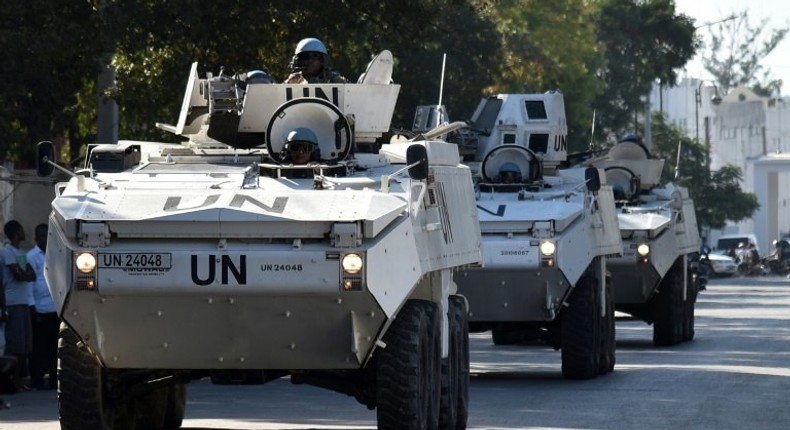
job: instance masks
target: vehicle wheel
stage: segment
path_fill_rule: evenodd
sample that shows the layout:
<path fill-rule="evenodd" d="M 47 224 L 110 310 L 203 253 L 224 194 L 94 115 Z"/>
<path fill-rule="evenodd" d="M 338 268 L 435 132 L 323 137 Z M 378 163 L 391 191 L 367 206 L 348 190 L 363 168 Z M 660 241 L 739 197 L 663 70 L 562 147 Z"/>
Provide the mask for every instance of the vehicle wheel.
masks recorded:
<path fill-rule="evenodd" d="M 682 341 L 689 341 L 693 340 L 695 333 L 695 305 L 698 292 L 697 291 L 697 284 L 693 282 L 693 276 L 689 274 L 688 285 L 688 290 L 687 299 L 684 303 L 684 309 L 683 316 L 684 320 L 682 336 Z"/>
<path fill-rule="evenodd" d="M 441 365 L 441 325 L 436 305 L 432 302 L 420 300 L 409 300 L 400 311 L 383 338 L 386 347 L 378 350 L 377 357 L 376 391 L 378 428 L 382 430 L 415 429 L 438 429 L 439 416 Z"/>
<path fill-rule="evenodd" d="M 616 338 L 615 333 L 614 300 L 613 293 L 612 280 L 607 276 L 605 292 L 606 292 L 606 316 L 601 319 L 601 335 L 600 333 L 601 346 L 599 368 L 599 374 L 605 374 L 614 370 L 616 360 L 615 349 Z"/>
<path fill-rule="evenodd" d="M 181 428 L 185 414 L 187 394 L 186 384 L 176 384 L 167 388 L 168 392 L 163 429 L 176 429 Z"/>
<path fill-rule="evenodd" d="M 683 274 L 680 259 L 678 259 L 662 280 L 658 290 L 652 301 L 654 315 L 653 340 L 656 346 L 672 346 L 681 342 L 683 338 L 683 329 L 686 311 L 682 298 L 683 280 Z"/>
<path fill-rule="evenodd" d="M 520 343 L 523 341 L 523 337 L 522 332 L 517 329 L 507 327 L 497 326 L 492 329 L 492 340 L 495 345 L 515 345 Z"/>
<path fill-rule="evenodd" d="M 561 344 L 562 372 L 564 377 L 570 379 L 589 379 L 598 375 L 600 366 L 600 309 L 597 297 L 597 282 L 593 277 L 583 276 L 574 288 L 567 301 L 568 307 L 563 311 L 561 319 Z"/>
<path fill-rule="evenodd" d="M 163 429 L 167 411 L 169 394 L 169 387 L 161 387 L 136 397 L 130 401 L 130 410 L 133 416 L 134 424 L 133 428 L 137 430 L 158 429 Z"/>
<path fill-rule="evenodd" d="M 439 416 L 439 428 L 449 430 L 466 429 L 468 414 L 469 360 L 469 346 L 466 303 L 463 297 L 455 295 L 449 297 L 449 306 L 448 317 L 450 325 L 450 349 L 448 358 L 442 361 L 442 377 L 441 396 Z"/>
<path fill-rule="evenodd" d="M 106 373 L 97 359 L 90 353 L 86 347 L 81 345 L 78 337 L 65 324 L 61 324 L 59 334 L 58 357 L 58 406 L 62 430 L 81 430 L 88 429 L 109 430 L 134 429 L 134 418 L 130 400 L 122 401 L 118 399 L 110 399 L 104 389 Z"/>

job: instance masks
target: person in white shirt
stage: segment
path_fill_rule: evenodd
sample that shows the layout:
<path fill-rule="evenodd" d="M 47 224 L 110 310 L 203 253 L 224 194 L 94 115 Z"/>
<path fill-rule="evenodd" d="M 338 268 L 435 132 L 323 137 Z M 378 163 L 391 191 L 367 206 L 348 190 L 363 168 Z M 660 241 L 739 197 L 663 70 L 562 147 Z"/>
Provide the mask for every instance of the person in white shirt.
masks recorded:
<path fill-rule="evenodd" d="M 30 365 L 31 385 L 37 389 L 57 389 L 57 355 L 58 333 L 60 325 L 60 320 L 53 300 L 44 276 L 45 254 L 49 227 L 45 224 L 40 224 L 35 229 L 35 240 L 36 244 L 27 254 L 27 258 L 36 274 L 36 279 L 33 283 L 32 291 L 35 307 L 32 321 L 33 341 Z M 44 379 L 45 375 L 49 375 L 46 384 Z"/>
<path fill-rule="evenodd" d="M 4 271 L 3 275 L 4 297 L 6 311 L 7 318 L 5 330 L 6 344 L 5 352 L 17 358 L 17 368 L 19 376 L 24 377 L 28 376 L 28 358 L 32 351 L 32 338 L 31 309 L 33 305 L 32 286 L 31 282 L 35 281 L 36 275 L 32 267 L 27 261 L 26 253 L 20 248 L 20 244 L 25 240 L 25 233 L 21 224 L 15 220 L 10 220 L 4 226 L 4 233 L 8 241 L 3 248 Z M 17 378 L 18 390 L 29 390 L 30 387 L 22 383 L 22 378 Z"/>

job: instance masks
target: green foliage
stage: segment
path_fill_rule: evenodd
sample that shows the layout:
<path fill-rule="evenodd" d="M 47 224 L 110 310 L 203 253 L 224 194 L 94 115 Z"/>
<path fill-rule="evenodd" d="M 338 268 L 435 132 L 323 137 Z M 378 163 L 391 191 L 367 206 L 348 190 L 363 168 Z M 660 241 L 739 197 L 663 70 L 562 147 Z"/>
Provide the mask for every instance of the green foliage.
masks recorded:
<path fill-rule="evenodd" d="M 589 130 L 591 125 L 592 111 L 589 101 L 603 92 L 603 83 L 594 75 L 603 65 L 603 48 L 597 41 L 594 17 L 586 0 L 544 1 L 533 0 L 506 0 L 501 2 L 491 11 L 504 47 L 500 58 L 502 67 L 499 77 L 486 89 L 486 93 L 520 93 L 541 92 L 552 89 L 560 89 L 564 95 L 569 131 L 570 151 L 578 151 L 584 149 L 589 141 Z"/>
<path fill-rule="evenodd" d="M 288 75 L 294 47 L 303 37 L 318 37 L 327 45 L 333 68 L 354 82 L 372 57 L 383 49 L 391 49 L 396 61 L 394 80 L 402 86 L 394 122 L 395 127 L 409 127 L 417 104 L 434 103 L 438 97 L 443 52 L 448 54 L 444 93 L 444 104 L 472 109 L 486 83 L 478 77 L 492 75 L 489 53 L 496 52 L 498 43 L 493 25 L 481 18 L 482 9 L 463 1 L 435 1 L 417 0 L 373 3 L 359 0 L 327 1 L 318 9 L 313 2 L 303 1 L 239 2 L 219 1 L 206 3 L 188 0 L 166 2 L 138 1 L 115 2 L 107 14 L 107 29 L 126 29 L 112 36 L 117 42 L 113 66 L 117 72 L 118 87 L 112 95 L 121 105 L 121 135 L 139 138 L 167 138 L 152 126 L 157 121 L 174 121 L 178 113 L 190 63 L 199 61 L 201 77 L 205 72 L 219 73 L 221 67 L 229 74 L 263 68 L 280 81 Z"/>
<path fill-rule="evenodd" d="M 643 112 L 644 102 L 640 99 L 650 92 L 652 84 L 657 81 L 672 86 L 677 82 L 677 69 L 686 64 L 695 54 L 698 44 L 695 40 L 693 20 L 685 15 L 676 15 L 674 0 L 600 0 L 595 4 L 598 8 L 598 38 L 605 46 L 606 63 L 598 73 L 606 86 L 604 92 L 594 99 L 592 104 L 609 132 L 627 129 L 636 112 Z"/>
<path fill-rule="evenodd" d="M 684 131 L 677 127 L 666 123 L 664 117 L 657 113 L 653 116 L 652 129 L 653 144 L 652 155 L 666 160 L 662 174 L 662 181 L 667 182 L 671 181 L 688 188 L 690 196 L 694 202 L 698 224 L 701 228 L 722 229 L 728 221 L 735 223 L 752 217 L 759 207 L 756 194 L 743 192 L 741 188 L 742 173 L 739 167 L 732 165 L 727 165 L 716 171 L 710 172 L 708 168 L 708 148 L 685 135 Z"/>
<path fill-rule="evenodd" d="M 29 159 L 37 141 L 51 139 L 55 136 L 75 134 L 77 130 L 74 125 L 78 110 L 77 95 L 87 76 L 95 75 L 96 67 L 95 59 L 100 49 L 98 41 L 90 30 L 96 28 L 95 11 L 88 2 L 54 2 L 42 0 L 5 0 L 0 10 L 0 98 L 0 154 L 13 159 Z"/>
<path fill-rule="evenodd" d="M 767 26 L 768 18 L 763 19 L 755 26 L 749 25 L 748 9 L 740 13 L 731 15 L 736 19 L 727 20 L 711 28 L 710 36 L 711 42 L 702 59 L 704 67 L 714 78 L 725 94 L 731 89 L 741 85 L 752 87 L 759 95 L 768 96 L 781 91 L 782 79 L 772 79 L 770 72 L 760 62 L 769 55 L 786 36 L 790 26 L 771 29 Z"/>

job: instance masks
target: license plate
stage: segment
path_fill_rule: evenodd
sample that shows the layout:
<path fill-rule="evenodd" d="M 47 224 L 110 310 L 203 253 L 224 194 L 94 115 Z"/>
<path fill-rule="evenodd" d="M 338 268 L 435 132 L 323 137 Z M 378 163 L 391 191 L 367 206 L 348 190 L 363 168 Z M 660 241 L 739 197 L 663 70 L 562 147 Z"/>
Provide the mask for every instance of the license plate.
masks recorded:
<path fill-rule="evenodd" d="M 104 253 L 99 255 L 99 268 L 122 269 L 171 269 L 171 253 Z"/>

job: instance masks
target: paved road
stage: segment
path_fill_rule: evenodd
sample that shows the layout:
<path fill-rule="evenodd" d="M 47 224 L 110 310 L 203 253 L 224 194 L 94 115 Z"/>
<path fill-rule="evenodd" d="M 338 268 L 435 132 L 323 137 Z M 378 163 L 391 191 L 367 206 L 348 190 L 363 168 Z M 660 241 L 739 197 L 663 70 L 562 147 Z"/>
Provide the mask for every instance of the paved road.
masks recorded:
<path fill-rule="evenodd" d="M 537 346 L 494 347 L 488 334 L 472 334 L 472 371 L 470 428 L 506 430 L 517 429 L 790 429 L 790 407 L 786 407 L 790 386 L 790 280 L 777 278 L 716 280 L 700 297 L 697 315 L 697 336 L 694 341 L 672 348 L 655 348 L 651 341 L 652 327 L 633 321 L 622 321 L 617 324 L 617 367 L 612 374 L 590 381 L 566 381 L 561 378 L 559 353 Z M 262 386 L 226 387 L 200 382 L 191 384 L 185 429 L 258 429 L 262 430 L 331 429 L 375 429 L 375 414 L 344 395 L 307 386 L 295 386 L 284 380 Z M 0 430 L 58 430 L 55 392 L 45 391 L 11 395 L 12 409 L 0 411 Z"/>

